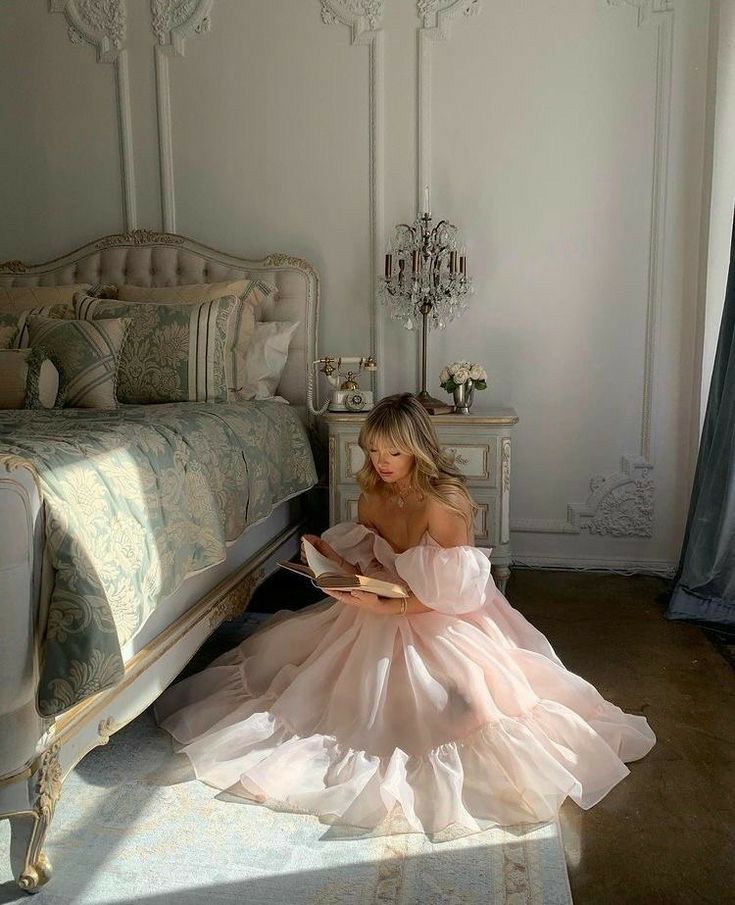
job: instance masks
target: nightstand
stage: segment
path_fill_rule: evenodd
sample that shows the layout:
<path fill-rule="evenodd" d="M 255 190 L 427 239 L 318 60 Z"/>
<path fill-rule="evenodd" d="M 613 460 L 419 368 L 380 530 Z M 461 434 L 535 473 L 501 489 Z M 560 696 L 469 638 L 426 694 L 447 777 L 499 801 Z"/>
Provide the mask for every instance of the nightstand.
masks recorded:
<path fill-rule="evenodd" d="M 476 411 L 468 415 L 434 415 L 431 419 L 443 449 L 453 455 L 455 463 L 466 477 L 468 490 L 479 508 L 475 516 L 475 542 L 478 547 L 495 547 L 491 556 L 493 576 L 500 590 L 504 592 L 510 572 L 512 558 L 510 541 L 511 428 L 519 419 L 512 407 Z M 328 413 L 324 415 L 329 437 L 329 485 L 330 525 L 343 521 L 357 521 L 357 504 L 360 493 L 354 476 L 363 464 L 364 457 L 357 441 L 360 428 L 368 413 Z"/>

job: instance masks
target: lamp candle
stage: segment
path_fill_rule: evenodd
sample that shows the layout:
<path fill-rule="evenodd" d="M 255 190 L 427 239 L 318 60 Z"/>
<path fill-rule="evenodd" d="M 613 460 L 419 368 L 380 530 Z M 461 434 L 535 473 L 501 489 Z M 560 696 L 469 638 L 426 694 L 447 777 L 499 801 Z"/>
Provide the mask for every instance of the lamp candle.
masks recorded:
<path fill-rule="evenodd" d="M 429 187 L 427 184 L 424 188 L 423 213 L 426 215 L 430 215 L 430 196 Z"/>

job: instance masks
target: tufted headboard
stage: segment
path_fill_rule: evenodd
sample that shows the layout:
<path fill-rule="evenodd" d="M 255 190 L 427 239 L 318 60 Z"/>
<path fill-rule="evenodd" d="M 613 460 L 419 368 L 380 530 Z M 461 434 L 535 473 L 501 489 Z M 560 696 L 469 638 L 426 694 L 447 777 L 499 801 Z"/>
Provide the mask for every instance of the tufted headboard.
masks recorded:
<path fill-rule="evenodd" d="M 319 297 L 319 277 L 314 267 L 305 260 L 280 253 L 272 254 L 261 260 L 251 261 L 218 251 L 180 235 L 137 229 L 126 233 L 105 236 L 51 261 L 33 265 L 14 259 L 0 264 L 0 286 L 67 285 L 78 283 L 123 283 L 155 287 L 222 281 L 243 277 L 256 278 L 277 289 L 277 293 L 259 308 L 258 318 L 265 321 L 299 321 L 300 325 L 291 343 L 288 360 L 277 392 L 297 407 L 304 421 L 310 424 L 312 417 L 305 402 L 309 363 L 317 358 L 317 332 Z"/>

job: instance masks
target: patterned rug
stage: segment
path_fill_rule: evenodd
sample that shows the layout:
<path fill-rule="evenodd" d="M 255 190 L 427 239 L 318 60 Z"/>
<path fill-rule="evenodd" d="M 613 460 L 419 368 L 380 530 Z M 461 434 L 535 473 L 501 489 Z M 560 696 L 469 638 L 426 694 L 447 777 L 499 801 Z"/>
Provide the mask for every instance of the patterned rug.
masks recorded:
<path fill-rule="evenodd" d="M 436 845 L 417 834 L 341 839 L 339 828 L 326 826 L 310 816 L 274 812 L 266 808 L 218 800 L 214 790 L 192 780 L 184 755 L 173 755 L 169 737 L 155 726 L 149 710 L 111 738 L 108 746 L 92 751 L 66 779 L 46 847 L 55 871 L 50 883 L 34 900 L 41 905 L 121 905 L 134 902 L 185 905 L 461 905 L 567 905 L 572 902 L 558 824 L 491 830 Z M 6 859 L 0 866 L 0 903 L 30 901 L 14 884 Z M 263 618 L 253 612 L 239 621 L 240 637 Z M 0 846 L 5 854 L 10 846 L 8 821 L 0 821 Z"/>

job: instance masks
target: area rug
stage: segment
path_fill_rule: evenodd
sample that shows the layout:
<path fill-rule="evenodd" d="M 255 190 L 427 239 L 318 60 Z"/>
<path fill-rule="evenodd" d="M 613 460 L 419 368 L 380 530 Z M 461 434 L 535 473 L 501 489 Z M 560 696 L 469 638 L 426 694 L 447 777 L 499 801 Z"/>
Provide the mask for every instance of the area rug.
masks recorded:
<path fill-rule="evenodd" d="M 558 823 L 491 830 L 435 845 L 419 834 L 341 839 L 339 829 L 325 825 L 309 815 L 277 813 L 262 807 L 218 800 L 214 790 L 192 780 L 180 781 L 183 756 L 173 755 L 169 736 L 156 727 L 149 710 L 111 738 L 107 746 L 91 752 L 66 779 L 46 847 L 55 871 L 50 882 L 33 900 L 40 905 L 107 905 L 127 903 L 175 903 L 181 905 L 494 905 L 565 905 L 572 902 Z M 0 903 L 31 901 L 13 883 L 6 858 L 0 865 Z M 6 856 L 9 846 L 8 821 L 0 821 L 0 850 Z M 244 623 L 258 623 L 254 613 Z"/>

